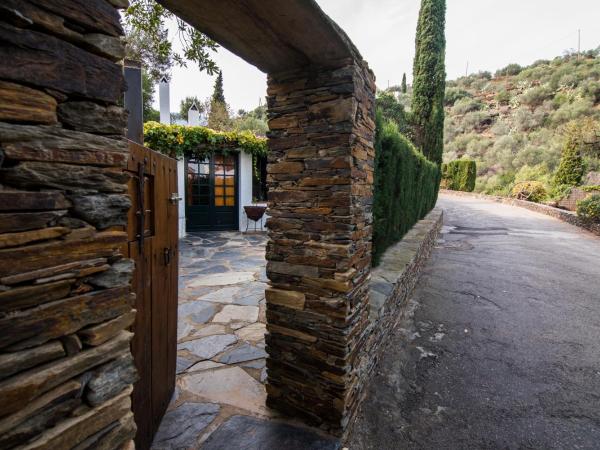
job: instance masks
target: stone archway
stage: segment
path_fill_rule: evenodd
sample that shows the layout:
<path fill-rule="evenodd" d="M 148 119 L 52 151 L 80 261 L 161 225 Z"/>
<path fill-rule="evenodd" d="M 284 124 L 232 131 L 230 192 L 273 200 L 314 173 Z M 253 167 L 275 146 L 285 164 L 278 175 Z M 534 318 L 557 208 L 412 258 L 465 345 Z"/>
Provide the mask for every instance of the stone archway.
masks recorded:
<path fill-rule="evenodd" d="M 267 273 L 271 286 L 267 291 L 268 404 L 287 413 L 298 415 L 335 433 L 342 433 L 358 404 L 368 366 L 361 351 L 369 337 L 367 284 L 370 272 L 371 251 L 374 109 L 374 76 L 344 32 L 324 14 L 315 1 L 216 0 L 194 1 L 159 0 L 163 5 L 231 51 L 268 74 L 269 145 L 270 149 L 268 172 L 270 214 Z"/>
<path fill-rule="evenodd" d="M 135 317 L 129 285 L 133 267 L 122 256 L 127 241 L 128 177 L 122 172 L 130 156 L 123 138 L 127 119 L 120 105 L 124 84 L 120 62 L 124 56 L 118 8 L 127 4 L 127 0 L 5 0 L 0 7 L 0 107 L 0 399 L 0 444 L 29 442 L 30 448 L 119 447 L 136 434 L 129 396 L 135 376 L 130 350 L 131 333 L 127 331 Z M 363 351 L 369 338 L 367 284 L 370 272 L 374 78 L 348 37 L 311 0 L 160 0 L 166 7 L 269 75 L 270 156 L 269 173 L 271 217 L 268 251 L 268 338 L 269 404 L 341 434 L 358 403 L 370 364 Z"/>

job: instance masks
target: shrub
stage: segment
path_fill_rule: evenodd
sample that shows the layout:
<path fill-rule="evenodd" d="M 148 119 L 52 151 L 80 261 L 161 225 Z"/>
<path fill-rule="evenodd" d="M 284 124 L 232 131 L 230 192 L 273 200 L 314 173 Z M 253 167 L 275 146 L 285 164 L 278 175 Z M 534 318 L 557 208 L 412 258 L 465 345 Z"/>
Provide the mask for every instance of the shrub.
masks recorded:
<path fill-rule="evenodd" d="M 436 164 L 427 160 L 406 137 L 399 133 L 396 125 L 389 121 L 384 121 L 381 112 L 378 111 L 376 121 L 374 181 L 373 228 L 373 264 L 376 265 L 387 247 L 398 241 L 416 222 L 424 217 L 435 205 L 439 182 L 439 170 Z"/>
<path fill-rule="evenodd" d="M 557 169 L 554 180 L 556 185 L 563 185 L 576 186 L 580 184 L 585 171 L 585 166 L 581 150 L 582 144 L 581 140 L 582 136 L 580 124 L 574 123 L 570 123 L 565 130 L 566 139 L 558 169 Z"/>
<path fill-rule="evenodd" d="M 510 102 L 511 97 L 509 92 L 505 89 L 501 89 L 503 90 L 498 91 L 495 97 L 496 102 L 500 105 L 508 105 Z"/>
<path fill-rule="evenodd" d="M 548 194 L 545 187 L 544 187 L 543 183 L 535 181 L 526 181 L 515 184 L 511 192 L 511 196 L 520 200 L 525 200 L 537 203 L 545 199 Z"/>
<path fill-rule="evenodd" d="M 463 89 L 456 87 L 449 87 L 446 89 L 445 98 L 444 102 L 446 106 L 452 106 L 459 100 L 463 98 L 470 98 L 471 94 Z"/>
<path fill-rule="evenodd" d="M 461 159 L 449 162 L 442 165 L 441 174 L 441 187 L 446 189 L 458 191 L 472 192 L 474 190 L 476 181 L 477 173 L 476 162 L 472 160 Z"/>
<path fill-rule="evenodd" d="M 452 109 L 452 115 L 461 115 L 465 114 L 469 112 L 476 111 L 483 109 L 484 105 L 478 100 L 467 97 L 457 100 Z"/>
<path fill-rule="evenodd" d="M 600 194 L 595 194 L 577 202 L 577 215 L 586 221 L 593 222 L 600 222 Z"/>
<path fill-rule="evenodd" d="M 507 76 L 512 76 L 517 75 L 524 69 L 518 64 L 513 63 L 503 68 L 496 71 L 495 74 L 496 77 Z"/>
<path fill-rule="evenodd" d="M 531 107 L 536 107 L 542 105 L 546 99 L 550 98 L 554 95 L 547 87 L 543 86 L 536 86 L 538 87 L 533 87 L 525 91 L 520 97 L 521 103 Z"/>
<path fill-rule="evenodd" d="M 384 91 L 379 94 L 376 99 L 376 103 L 378 110 L 380 110 L 385 120 L 389 120 L 397 124 L 400 132 L 406 135 L 410 130 L 409 118 L 408 118 L 403 105 L 399 102 L 393 94 Z"/>

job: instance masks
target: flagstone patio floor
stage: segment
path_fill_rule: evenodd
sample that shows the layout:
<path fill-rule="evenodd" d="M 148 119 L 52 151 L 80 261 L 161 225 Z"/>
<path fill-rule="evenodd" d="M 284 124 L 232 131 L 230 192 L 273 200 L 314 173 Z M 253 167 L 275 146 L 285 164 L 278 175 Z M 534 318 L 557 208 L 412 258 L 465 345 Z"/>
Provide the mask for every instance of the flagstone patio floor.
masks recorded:
<path fill-rule="evenodd" d="M 245 234 L 234 232 L 191 233 L 180 242 L 177 374 L 175 393 L 154 440 L 153 450 L 212 448 L 276 448 L 284 445 L 289 450 L 304 448 L 335 449 L 338 443 L 304 427 L 287 424 L 265 405 L 266 358 L 265 345 L 266 318 L 264 292 L 266 287 L 265 234 Z"/>

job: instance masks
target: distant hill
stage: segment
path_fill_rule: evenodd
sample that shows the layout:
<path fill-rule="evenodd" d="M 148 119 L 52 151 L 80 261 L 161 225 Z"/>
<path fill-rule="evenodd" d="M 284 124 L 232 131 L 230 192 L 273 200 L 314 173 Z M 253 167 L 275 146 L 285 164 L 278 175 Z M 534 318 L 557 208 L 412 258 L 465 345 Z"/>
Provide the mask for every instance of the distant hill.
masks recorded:
<path fill-rule="evenodd" d="M 600 131 L 600 61 L 598 49 L 579 56 L 572 54 L 550 60 L 540 60 L 527 67 L 512 64 L 492 74 L 484 72 L 460 78 L 447 84 L 446 99 L 445 150 L 444 161 L 450 161 L 464 156 L 478 161 L 477 191 L 503 195 L 507 194 L 516 181 L 541 181 L 548 185 L 559 162 L 563 143 L 563 127 L 571 121 L 585 121 L 587 125 Z M 600 159 L 591 155 L 587 155 L 587 170 L 600 170 Z"/>

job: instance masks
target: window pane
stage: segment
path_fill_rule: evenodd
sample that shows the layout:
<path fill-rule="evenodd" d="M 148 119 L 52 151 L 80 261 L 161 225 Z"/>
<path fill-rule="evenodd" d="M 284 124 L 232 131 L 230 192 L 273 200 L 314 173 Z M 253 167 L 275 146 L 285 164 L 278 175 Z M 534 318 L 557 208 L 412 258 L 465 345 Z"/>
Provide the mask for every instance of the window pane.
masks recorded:
<path fill-rule="evenodd" d="M 200 164 L 199 167 L 199 173 L 201 174 L 208 175 L 209 173 L 209 165 L 207 164 Z"/>
<path fill-rule="evenodd" d="M 225 194 L 228 196 L 234 196 L 235 194 L 235 189 L 232 187 L 227 187 L 225 190 Z"/>
<path fill-rule="evenodd" d="M 216 197 L 215 200 L 215 206 L 224 206 L 224 201 L 223 197 Z"/>
<path fill-rule="evenodd" d="M 229 206 L 235 206 L 235 198 L 233 197 L 226 197 L 226 205 Z"/>
<path fill-rule="evenodd" d="M 215 189 L 215 196 L 223 196 L 224 194 L 224 189 L 225 188 L 216 186 Z"/>
<path fill-rule="evenodd" d="M 227 186 L 234 186 L 235 184 L 235 178 L 233 177 L 227 177 L 225 180 Z"/>

